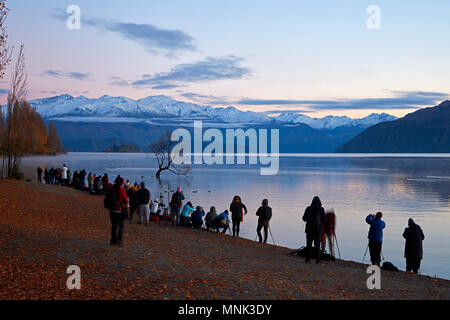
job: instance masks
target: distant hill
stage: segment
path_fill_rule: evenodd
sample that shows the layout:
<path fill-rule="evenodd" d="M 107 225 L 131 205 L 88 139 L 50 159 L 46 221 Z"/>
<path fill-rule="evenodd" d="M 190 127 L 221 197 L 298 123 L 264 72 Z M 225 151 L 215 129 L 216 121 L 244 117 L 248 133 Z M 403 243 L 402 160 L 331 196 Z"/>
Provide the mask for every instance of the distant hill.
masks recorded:
<path fill-rule="evenodd" d="M 335 152 L 344 153 L 450 153 L 450 101 L 446 100 L 437 106 L 421 109 L 402 118 L 391 122 L 380 123 L 367 129 L 348 142 L 339 147 Z"/>
<path fill-rule="evenodd" d="M 139 153 L 143 152 L 140 148 L 136 146 L 131 144 L 123 145 L 123 144 L 118 146 L 114 144 L 113 146 L 104 150 L 103 152 L 112 153 Z"/>

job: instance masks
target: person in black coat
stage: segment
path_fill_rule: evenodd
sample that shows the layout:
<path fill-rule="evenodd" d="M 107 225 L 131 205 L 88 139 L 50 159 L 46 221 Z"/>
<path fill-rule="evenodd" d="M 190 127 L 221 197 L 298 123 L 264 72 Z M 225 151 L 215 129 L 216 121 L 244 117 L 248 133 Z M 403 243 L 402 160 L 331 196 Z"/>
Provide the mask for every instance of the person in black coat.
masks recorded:
<path fill-rule="evenodd" d="M 233 201 L 230 205 L 230 211 L 232 215 L 232 223 L 233 237 L 239 237 L 240 227 L 240 223 L 244 221 L 243 220 L 244 215 L 246 215 L 248 211 L 246 207 L 242 202 L 241 197 L 236 195 L 235 197 L 234 195 Z"/>
<path fill-rule="evenodd" d="M 307 262 L 311 259 L 312 253 L 312 245 L 314 241 L 314 247 L 316 258 L 316 262 L 319 263 L 321 258 L 320 254 L 320 250 L 321 238 L 323 226 L 325 222 L 325 212 L 319 197 L 316 196 L 309 207 L 307 207 L 303 216 L 303 221 L 307 222 L 305 229 L 307 244 L 305 262 Z"/>
<path fill-rule="evenodd" d="M 38 183 L 42 183 L 42 175 L 43 171 L 41 167 L 38 167 L 37 169 Z"/>
<path fill-rule="evenodd" d="M 422 243 L 425 238 L 422 230 L 420 226 L 416 224 L 411 217 L 408 222 L 408 227 L 404 230 L 403 236 L 406 240 L 405 245 L 406 271 L 412 271 L 417 274 L 420 268 L 421 261 L 423 257 L 423 245 Z"/>
<path fill-rule="evenodd" d="M 262 206 L 258 208 L 256 214 L 258 217 L 257 233 L 259 240 L 260 243 L 263 242 L 261 231 L 264 227 L 264 243 L 268 242 L 267 241 L 269 224 L 272 217 L 272 211 L 271 207 L 268 206 L 268 201 L 269 200 L 265 199 L 262 202 Z"/>

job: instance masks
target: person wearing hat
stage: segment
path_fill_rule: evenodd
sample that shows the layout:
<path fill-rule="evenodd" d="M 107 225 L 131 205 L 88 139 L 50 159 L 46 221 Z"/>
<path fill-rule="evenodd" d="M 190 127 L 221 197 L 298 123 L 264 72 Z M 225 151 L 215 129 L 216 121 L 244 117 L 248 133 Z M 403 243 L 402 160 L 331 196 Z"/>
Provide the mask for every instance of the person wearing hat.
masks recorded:
<path fill-rule="evenodd" d="M 421 261 L 423 257 L 423 240 L 425 239 L 424 234 L 420 226 L 416 224 L 411 217 L 408 222 L 408 227 L 404 231 L 403 236 L 406 240 L 405 245 L 406 271 L 410 272 L 412 271 L 417 274 L 419 272 Z"/>
<path fill-rule="evenodd" d="M 370 214 L 366 217 L 366 221 L 370 226 L 368 237 L 369 241 L 369 248 L 371 259 L 372 265 L 380 266 L 381 260 L 381 256 L 383 236 L 383 230 L 386 226 L 385 222 L 381 220 L 383 216 L 382 212 L 378 212 L 375 214 Z"/>

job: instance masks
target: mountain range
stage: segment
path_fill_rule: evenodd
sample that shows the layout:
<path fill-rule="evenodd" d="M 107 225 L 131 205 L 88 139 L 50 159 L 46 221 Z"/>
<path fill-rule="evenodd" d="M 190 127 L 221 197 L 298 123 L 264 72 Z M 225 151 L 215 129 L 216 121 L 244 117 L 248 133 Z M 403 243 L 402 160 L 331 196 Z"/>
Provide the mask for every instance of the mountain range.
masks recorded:
<path fill-rule="evenodd" d="M 280 129 L 280 153 L 329 153 L 333 152 L 352 153 L 397 153 L 450 152 L 450 101 L 446 101 L 435 107 L 421 109 L 400 119 L 385 113 L 373 114 L 361 119 L 354 119 L 344 116 L 327 116 L 323 118 L 313 118 L 294 112 L 283 112 L 275 116 L 249 111 L 242 111 L 231 106 L 218 108 L 178 101 L 165 96 L 151 96 L 137 100 L 124 97 L 113 97 L 106 95 L 99 98 L 76 97 L 63 95 L 29 101 L 46 121 L 55 124 L 65 147 L 73 151 L 103 151 L 115 145 L 134 145 L 144 151 L 165 132 L 182 127 L 192 131 L 193 120 L 202 120 L 204 127 L 214 127 L 224 131 L 228 128 Z"/>
<path fill-rule="evenodd" d="M 353 119 L 343 116 L 329 116 L 322 118 L 313 118 L 293 112 L 285 112 L 276 117 L 271 117 L 264 114 L 250 111 L 242 111 L 230 106 L 226 108 L 218 108 L 177 101 L 164 96 L 150 96 L 143 99 L 135 100 L 124 97 L 113 97 L 105 95 L 99 98 L 87 98 L 83 96 L 75 97 L 68 94 L 29 101 L 41 115 L 45 119 L 73 121 L 89 121 L 93 119 L 102 118 L 106 121 L 130 121 L 134 119 L 157 119 L 161 118 L 175 120 L 193 120 L 198 119 L 228 123 L 246 124 L 253 123 L 284 123 L 291 124 L 304 123 L 315 129 L 334 129 L 341 126 L 351 126 L 368 127 L 380 122 L 396 120 L 395 117 L 384 113 L 380 114 L 373 114 L 361 119 Z"/>
<path fill-rule="evenodd" d="M 447 100 L 435 107 L 423 108 L 394 121 L 380 123 L 369 128 L 337 149 L 337 152 L 348 153 L 446 153 L 450 153 L 450 101 Z"/>
<path fill-rule="evenodd" d="M 229 128 L 275 128 L 280 129 L 280 152 L 284 153 L 307 152 L 332 152 L 346 142 L 350 140 L 369 127 L 381 122 L 392 121 L 397 118 L 387 114 L 373 114 L 361 119 L 353 119 L 343 116 L 329 116 L 322 118 L 313 118 L 293 112 L 285 112 L 273 117 L 263 113 L 248 111 L 242 111 L 231 106 L 218 108 L 177 101 L 165 96 L 151 96 L 137 100 L 124 97 L 113 97 L 106 95 L 99 98 L 75 97 L 67 94 L 63 95 L 28 101 L 39 112 L 46 122 L 51 122 L 55 124 L 65 147 L 74 151 L 102 151 L 114 145 L 132 144 L 144 150 L 167 130 L 173 130 L 181 126 L 191 129 L 194 120 L 202 120 L 205 126 L 216 127 L 222 130 Z"/>

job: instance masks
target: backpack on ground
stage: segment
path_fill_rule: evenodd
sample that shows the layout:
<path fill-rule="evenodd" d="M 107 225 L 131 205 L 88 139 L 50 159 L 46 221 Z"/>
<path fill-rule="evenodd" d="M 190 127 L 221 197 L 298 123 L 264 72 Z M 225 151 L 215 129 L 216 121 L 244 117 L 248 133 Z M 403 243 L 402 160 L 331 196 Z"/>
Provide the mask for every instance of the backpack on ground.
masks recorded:
<path fill-rule="evenodd" d="M 308 249 L 304 246 L 290 253 L 290 255 L 295 255 L 295 254 L 301 257 L 306 257 L 306 249 Z M 320 259 L 324 261 L 328 261 L 332 260 L 331 254 L 326 252 L 320 251 L 319 250 L 320 258 Z M 317 255 L 316 249 L 315 251 L 313 248 L 312 253 L 312 258 L 315 259 L 316 259 Z"/>
<path fill-rule="evenodd" d="M 381 269 L 383 270 L 392 271 L 399 271 L 399 270 L 396 266 L 391 263 L 392 262 L 385 261 L 383 264 Z"/>

